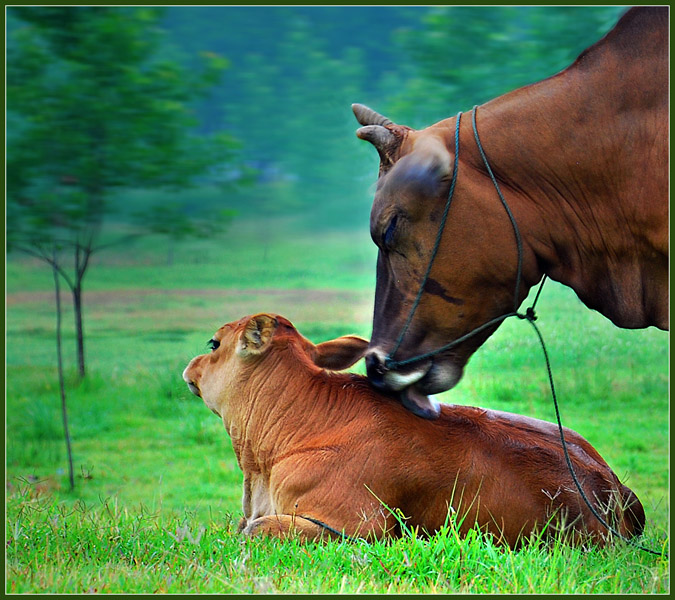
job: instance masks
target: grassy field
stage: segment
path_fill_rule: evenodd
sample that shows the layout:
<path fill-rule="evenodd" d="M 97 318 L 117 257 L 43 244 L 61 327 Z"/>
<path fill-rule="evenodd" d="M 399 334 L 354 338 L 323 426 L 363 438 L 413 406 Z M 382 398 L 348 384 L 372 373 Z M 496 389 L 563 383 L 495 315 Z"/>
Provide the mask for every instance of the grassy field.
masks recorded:
<path fill-rule="evenodd" d="M 97 257 L 85 282 L 85 324 L 89 373 L 81 384 L 69 368 L 67 391 L 76 470 L 76 490 L 69 492 L 55 365 L 54 312 L 50 271 L 37 262 L 11 257 L 7 267 L 6 360 L 6 592 L 11 593 L 195 593 L 199 592 L 394 593 L 666 593 L 670 591 L 669 561 L 619 543 L 607 549 L 544 548 L 535 542 L 515 553 L 477 535 L 458 540 L 452 525 L 428 541 L 413 535 L 398 542 L 354 545 L 344 542 L 302 545 L 293 541 L 243 540 L 235 532 L 241 505 L 241 476 L 223 425 L 182 383 L 181 371 L 193 355 L 204 352 L 212 332 L 224 323 L 258 311 L 274 311 L 291 319 L 302 333 L 317 343 L 348 332 L 369 336 L 374 284 L 374 248 L 365 229 L 351 232 L 305 231 L 282 219 L 273 222 L 237 221 L 219 244 L 205 241 L 182 246 L 173 265 L 167 266 L 163 247 L 150 239 Z M 643 543 L 659 550 L 669 542 L 669 404 L 668 335 L 662 331 L 623 331 L 580 304 L 571 291 L 549 282 L 538 304 L 539 324 L 549 347 L 565 424 L 585 436 L 644 503 L 648 521 Z M 514 320 L 506 323 L 471 360 L 460 386 L 440 398 L 555 420 L 543 360 L 534 334 L 528 324 Z M 67 364 L 74 365 L 74 338 L 68 326 L 65 347 Z"/>

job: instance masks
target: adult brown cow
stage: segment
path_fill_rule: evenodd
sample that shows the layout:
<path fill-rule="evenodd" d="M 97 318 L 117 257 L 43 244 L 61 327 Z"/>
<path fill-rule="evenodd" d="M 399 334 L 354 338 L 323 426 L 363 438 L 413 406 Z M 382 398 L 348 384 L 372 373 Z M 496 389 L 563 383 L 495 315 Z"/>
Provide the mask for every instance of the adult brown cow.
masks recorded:
<path fill-rule="evenodd" d="M 246 534 L 295 535 L 309 540 L 344 531 L 347 535 L 368 538 L 402 535 L 404 529 L 394 515 L 400 510 L 407 525 L 429 535 L 448 523 L 449 512 L 455 514 L 461 535 L 475 525 L 511 546 L 538 530 L 547 538 L 562 526 L 572 543 L 591 538 L 603 545 L 608 533 L 580 498 L 568 471 L 554 424 L 508 413 L 463 406 L 444 406 L 438 420 L 411 419 L 396 399 L 375 390 L 362 375 L 326 371 L 348 367 L 361 358 L 369 342 L 351 335 L 315 345 L 301 335 L 285 317 L 260 313 L 220 327 L 211 340 L 212 352 L 194 358 L 183 372 L 185 382 L 225 424 L 244 477 L 243 518 L 240 527 Z M 609 466 L 583 437 L 567 428 L 570 457 L 586 495 L 623 536 L 640 535 L 646 522 L 643 507 L 630 489 L 622 485 Z"/>
<path fill-rule="evenodd" d="M 419 131 L 395 124 L 361 104 L 352 106 L 361 125 L 356 135 L 375 144 L 381 158 L 380 175 L 371 216 L 371 234 L 379 249 L 373 330 L 367 364 L 369 379 L 384 390 L 400 392 L 401 401 L 417 415 L 435 417 L 439 406 L 426 396 L 450 389 L 459 381 L 468 358 L 498 328 L 500 317 L 514 310 L 544 275 L 571 287 L 582 301 L 623 328 L 668 327 L 668 7 L 631 8 L 604 38 L 581 54 L 571 66 L 555 76 L 498 97 L 462 118 L 457 129 L 458 152 L 455 156 L 456 116 Z M 432 268 L 425 278 L 453 178 L 455 159 L 458 166 L 454 193 Z M 495 319 L 495 323 L 450 349 L 415 362 L 414 357 L 435 351 Z M 518 255 L 513 228 L 522 236 L 522 276 L 516 299 Z M 472 126 L 473 116 L 482 146 L 498 184 L 492 181 Z M 515 221 L 513 225 L 495 187 L 499 187 Z M 422 281 L 424 285 L 417 308 L 410 314 Z"/>

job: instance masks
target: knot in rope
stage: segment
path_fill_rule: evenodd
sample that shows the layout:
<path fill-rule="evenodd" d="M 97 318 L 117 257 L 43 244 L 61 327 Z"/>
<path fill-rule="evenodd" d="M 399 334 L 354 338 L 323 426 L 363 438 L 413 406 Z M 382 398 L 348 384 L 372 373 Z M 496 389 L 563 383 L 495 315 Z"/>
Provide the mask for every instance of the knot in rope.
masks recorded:
<path fill-rule="evenodd" d="M 536 321 L 538 317 L 534 309 L 534 305 L 527 308 L 525 313 L 516 313 L 516 315 L 519 319 L 526 320 L 532 322 Z"/>

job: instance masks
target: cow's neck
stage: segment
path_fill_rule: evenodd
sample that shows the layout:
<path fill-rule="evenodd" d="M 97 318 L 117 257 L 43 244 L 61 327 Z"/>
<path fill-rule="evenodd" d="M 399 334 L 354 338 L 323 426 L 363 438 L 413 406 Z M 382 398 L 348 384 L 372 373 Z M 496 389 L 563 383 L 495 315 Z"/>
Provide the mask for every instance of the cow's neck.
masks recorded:
<path fill-rule="evenodd" d="M 574 289 L 582 301 L 623 327 L 641 327 L 652 325 L 667 328 L 668 282 L 667 147 L 665 90 L 634 82 L 666 81 L 666 74 L 655 68 L 647 74 L 645 64 L 631 66 L 602 46 L 574 66 L 552 78 L 507 94 L 478 108 L 478 129 L 486 152 L 516 216 L 529 250 L 535 255 L 540 271 Z M 463 152 L 469 151 L 470 161 L 480 169 L 475 143 L 465 137 Z M 660 55 L 653 62 L 662 62 Z"/>

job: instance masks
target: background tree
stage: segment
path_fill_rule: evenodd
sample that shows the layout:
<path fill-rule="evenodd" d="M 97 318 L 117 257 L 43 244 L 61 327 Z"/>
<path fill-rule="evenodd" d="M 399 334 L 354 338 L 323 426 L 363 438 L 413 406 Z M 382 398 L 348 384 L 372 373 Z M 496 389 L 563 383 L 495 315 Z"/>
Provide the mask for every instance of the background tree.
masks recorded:
<path fill-rule="evenodd" d="M 166 238 L 167 242 L 167 267 L 173 264 L 177 244 L 186 239 L 207 237 L 211 238 L 218 237 L 225 232 L 236 214 L 236 211 L 226 209 L 203 211 L 195 211 L 195 207 L 180 203 L 176 201 L 171 201 L 158 206 L 148 208 L 135 213 L 134 218 L 146 232 Z"/>
<path fill-rule="evenodd" d="M 72 491 L 75 486 L 71 438 L 69 429 L 67 403 L 63 362 L 62 341 L 62 318 L 59 273 L 56 267 L 57 264 L 55 256 L 51 266 L 54 283 L 56 315 L 56 335 L 57 367 L 61 405 L 61 411 L 68 464 L 69 485 Z"/>
<path fill-rule="evenodd" d="M 329 47 L 327 40 L 316 34 L 313 21 L 301 13 L 284 21 L 285 27 L 273 40 L 273 53 L 265 44 L 241 57 L 239 65 L 227 75 L 237 93 L 228 98 L 224 106 L 224 117 L 227 128 L 244 141 L 243 154 L 248 163 L 260 169 L 260 178 L 274 193 L 267 195 L 257 194 L 251 201 L 268 213 L 303 213 L 315 224 L 327 220 L 347 226 L 368 215 L 362 211 L 355 216 L 353 198 L 360 198 L 355 187 L 361 183 L 356 177 L 345 177 L 345 172 L 369 171 L 350 150 L 358 148 L 354 134 L 354 120 L 350 108 L 354 98 L 360 96 L 362 87 L 367 78 L 362 65 L 364 58 L 360 50 L 347 47 L 339 50 Z"/>
<path fill-rule="evenodd" d="M 193 106 L 217 81 L 228 62 L 214 53 L 203 53 L 198 68 L 186 68 L 174 59 L 158 25 L 163 11 L 153 8 L 119 7 L 13 7 L 7 10 L 11 21 L 7 60 L 8 162 L 8 248 L 22 250 L 49 262 L 64 279 L 72 292 L 77 336 L 78 373 L 85 375 L 84 331 L 82 314 L 83 282 L 93 254 L 111 242 L 101 239 L 104 216 L 116 208 L 110 204 L 112 190 L 135 187 L 177 189 L 188 186 L 211 165 L 232 159 L 232 139 L 222 134 L 196 136 L 192 133 L 196 125 Z"/>
<path fill-rule="evenodd" d="M 404 85 L 390 81 L 391 111 L 406 118 L 398 120 L 414 127 L 422 127 L 480 104 L 514 89 L 553 75 L 568 66 L 582 51 L 612 28 L 626 7 L 518 7 L 506 6 L 476 7 L 435 7 L 422 15 L 422 30 L 405 28 L 397 32 L 397 43 L 402 45 L 410 59 Z"/>

